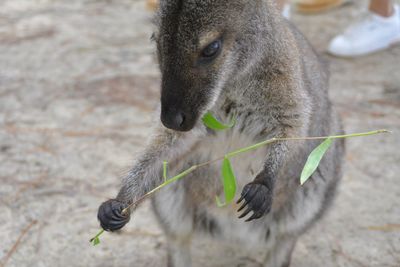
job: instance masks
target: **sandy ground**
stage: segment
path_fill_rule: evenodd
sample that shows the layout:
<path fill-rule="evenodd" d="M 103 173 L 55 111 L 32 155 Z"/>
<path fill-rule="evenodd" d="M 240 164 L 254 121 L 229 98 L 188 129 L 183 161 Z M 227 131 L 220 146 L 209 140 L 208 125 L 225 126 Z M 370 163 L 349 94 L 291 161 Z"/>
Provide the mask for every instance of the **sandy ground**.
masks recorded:
<path fill-rule="evenodd" d="M 159 75 L 155 61 L 153 45 L 149 40 L 152 30 L 150 22 L 151 14 L 145 10 L 144 1 L 125 0 L 0 0 L 0 262 L 6 267 L 41 266 L 165 266 L 165 241 L 147 202 L 140 208 L 132 221 L 121 234 L 104 234 L 100 247 L 92 247 L 87 240 L 100 229 L 96 217 L 97 206 L 103 201 L 115 195 L 119 185 L 119 178 L 126 171 L 148 135 L 152 112 L 157 104 L 159 85 Z M 351 266 L 400 267 L 400 135 L 400 45 L 384 52 L 353 60 L 338 59 L 326 55 L 324 51 L 329 39 L 342 30 L 349 21 L 359 18 L 365 0 L 357 2 L 325 14 L 314 16 L 293 15 L 293 19 L 316 47 L 331 64 L 331 95 L 344 119 L 346 132 L 386 128 L 395 132 L 391 135 L 354 139 L 347 141 L 346 170 L 337 200 L 331 212 L 300 240 L 294 253 L 293 267 L 344 267 Z M 259 255 L 250 255 L 234 245 L 197 238 L 193 247 L 195 266 L 261 266 Z M 17 247 L 12 248 L 23 232 Z"/>

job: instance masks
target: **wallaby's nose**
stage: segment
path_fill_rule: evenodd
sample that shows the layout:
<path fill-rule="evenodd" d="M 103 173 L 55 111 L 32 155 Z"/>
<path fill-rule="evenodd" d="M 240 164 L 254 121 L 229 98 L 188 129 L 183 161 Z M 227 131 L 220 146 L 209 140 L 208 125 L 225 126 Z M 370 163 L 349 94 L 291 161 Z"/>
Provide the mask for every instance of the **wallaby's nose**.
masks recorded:
<path fill-rule="evenodd" d="M 186 126 L 186 116 L 184 112 L 180 111 L 176 111 L 168 110 L 170 111 L 162 112 L 161 116 L 161 120 L 165 127 L 175 130 L 180 131 L 186 131 L 188 130 Z"/>

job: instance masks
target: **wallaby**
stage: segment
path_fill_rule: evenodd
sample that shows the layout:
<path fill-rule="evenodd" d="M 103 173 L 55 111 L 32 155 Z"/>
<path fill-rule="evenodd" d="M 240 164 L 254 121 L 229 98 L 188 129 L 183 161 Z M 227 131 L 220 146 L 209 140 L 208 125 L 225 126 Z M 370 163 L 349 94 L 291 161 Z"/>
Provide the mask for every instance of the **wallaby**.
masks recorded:
<path fill-rule="evenodd" d="M 151 141 L 125 178 L 117 198 L 107 201 L 100 206 L 97 216 L 103 228 L 110 231 L 120 230 L 129 220 L 129 215 L 122 214 L 123 209 L 162 182 L 162 164 L 164 160 L 169 161 L 171 176 L 195 164 L 199 164 L 223 155 L 228 152 L 274 137 L 322 136 L 342 133 L 341 123 L 328 98 L 328 74 L 310 45 L 296 29 L 277 12 L 274 2 L 266 0 L 162 0 L 156 20 L 158 30 L 154 35 L 162 77 L 161 92 L 161 122 L 154 130 Z M 183 179 L 164 188 L 151 199 L 155 213 L 166 235 L 168 244 L 168 267 L 191 267 L 190 244 L 193 232 L 206 231 L 216 237 L 242 242 L 244 247 L 266 249 L 265 267 L 289 267 L 292 252 L 298 237 L 303 233 L 327 210 L 341 176 L 344 142 L 339 140 L 334 143 L 309 181 L 302 187 L 299 183 L 299 176 L 310 152 L 318 145 L 318 141 L 278 142 L 231 160 L 241 191 L 240 204 L 219 208 L 215 205 L 215 196 L 221 194 L 223 190 L 220 180 L 220 166 L 216 165 L 199 169 Z M 222 121 L 235 117 L 237 122 L 232 129 L 217 132 L 206 128 L 200 119 L 209 110 Z M 248 219 L 239 219 L 238 214 Z"/>

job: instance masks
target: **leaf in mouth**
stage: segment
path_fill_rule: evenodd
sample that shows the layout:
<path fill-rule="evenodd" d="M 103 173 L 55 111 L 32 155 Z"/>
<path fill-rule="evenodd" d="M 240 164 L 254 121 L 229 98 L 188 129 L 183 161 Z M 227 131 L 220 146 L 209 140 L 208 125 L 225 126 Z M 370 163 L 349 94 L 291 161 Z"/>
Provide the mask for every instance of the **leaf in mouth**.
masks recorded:
<path fill-rule="evenodd" d="M 236 121 L 235 119 L 232 119 L 230 123 L 228 124 L 224 124 L 219 121 L 213 116 L 211 112 L 207 112 L 203 117 L 202 120 L 205 125 L 209 128 L 215 130 L 225 130 L 231 128 L 235 125 Z"/>

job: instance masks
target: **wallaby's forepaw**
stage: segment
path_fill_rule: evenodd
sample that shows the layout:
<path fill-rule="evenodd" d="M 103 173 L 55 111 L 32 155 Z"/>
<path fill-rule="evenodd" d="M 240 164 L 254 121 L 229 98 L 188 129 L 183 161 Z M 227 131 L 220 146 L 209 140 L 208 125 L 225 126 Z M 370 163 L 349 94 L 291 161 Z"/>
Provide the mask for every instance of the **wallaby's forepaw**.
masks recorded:
<path fill-rule="evenodd" d="M 117 200 L 113 199 L 105 202 L 99 207 L 98 214 L 98 219 L 100 222 L 102 228 L 107 231 L 117 231 L 123 227 L 129 222 L 130 218 L 130 213 L 122 214 L 123 209 L 127 207 L 127 205 Z"/>
<path fill-rule="evenodd" d="M 243 214 L 238 217 L 242 218 L 246 216 L 252 211 L 254 212 L 251 217 L 246 220 L 246 222 L 251 221 L 255 219 L 259 219 L 270 211 L 272 203 L 272 192 L 268 187 L 263 184 L 255 182 L 253 182 L 246 185 L 243 190 L 240 198 L 237 202 L 238 204 L 244 200 L 243 205 L 239 208 L 238 213 L 246 207 L 246 209 Z"/>

